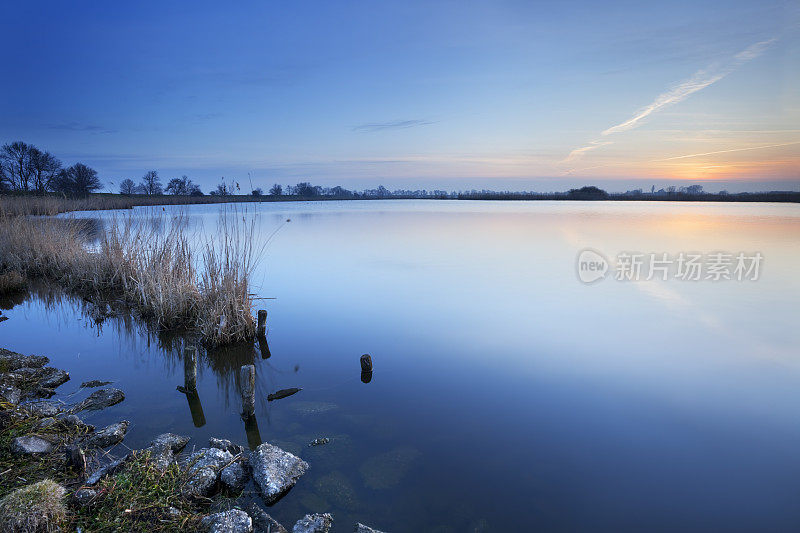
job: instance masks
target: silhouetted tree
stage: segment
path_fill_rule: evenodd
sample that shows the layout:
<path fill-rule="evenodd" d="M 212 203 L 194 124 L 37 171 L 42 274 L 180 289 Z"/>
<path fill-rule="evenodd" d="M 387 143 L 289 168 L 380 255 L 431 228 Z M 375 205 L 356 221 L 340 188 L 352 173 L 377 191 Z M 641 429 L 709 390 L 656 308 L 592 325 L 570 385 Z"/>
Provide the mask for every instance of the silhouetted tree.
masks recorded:
<path fill-rule="evenodd" d="M 33 169 L 31 163 L 31 146 L 21 141 L 5 144 L 0 151 L 0 167 L 2 167 L 2 174 L 5 180 L 9 185 L 11 189 L 25 191 L 30 190 L 31 179 L 33 174 Z"/>
<path fill-rule="evenodd" d="M 273 196 L 280 196 L 283 194 L 283 190 L 281 185 L 279 184 L 275 184 L 269 189 L 269 194 Z"/>
<path fill-rule="evenodd" d="M 53 188 L 55 191 L 70 195 L 83 196 L 102 188 L 102 185 L 95 170 L 81 163 L 78 163 L 66 169 L 61 170 L 57 176 L 53 180 Z"/>
<path fill-rule="evenodd" d="M 251 193 L 251 195 L 255 197 L 259 197 L 263 195 L 263 190 L 260 188 L 255 188 Z"/>
<path fill-rule="evenodd" d="M 157 173 L 155 170 L 151 170 L 144 175 L 140 186 L 143 194 L 152 195 L 159 195 L 163 194 L 162 183 Z"/>
<path fill-rule="evenodd" d="M 52 182 L 62 168 L 61 162 L 49 152 L 41 151 L 35 147 L 29 145 L 29 157 L 30 159 L 32 188 L 39 193 L 43 193 L 51 187 Z"/>
<path fill-rule="evenodd" d="M 135 183 L 132 179 L 128 178 L 121 182 L 119 190 L 120 194 L 127 195 L 131 195 L 136 193 L 137 188 Z"/>
<path fill-rule="evenodd" d="M 199 190 L 199 187 L 192 182 L 188 177 L 184 175 L 180 178 L 173 178 L 168 184 L 166 188 L 166 192 L 176 195 L 191 195 L 195 189 Z"/>
<path fill-rule="evenodd" d="M 572 199 L 591 200 L 600 200 L 608 198 L 608 193 L 605 191 L 594 186 L 586 186 L 579 189 L 572 189 L 568 192 L 567 196 Z"/>
<path fill-rule="evenodd" d="M 305 197 L 310 197 L 317 196 L 321 193 L 321 188 L 317 186 L 313 186 L 307 182 L 301 182 L 293 187 L 293 191 L 295 195 Z"/>

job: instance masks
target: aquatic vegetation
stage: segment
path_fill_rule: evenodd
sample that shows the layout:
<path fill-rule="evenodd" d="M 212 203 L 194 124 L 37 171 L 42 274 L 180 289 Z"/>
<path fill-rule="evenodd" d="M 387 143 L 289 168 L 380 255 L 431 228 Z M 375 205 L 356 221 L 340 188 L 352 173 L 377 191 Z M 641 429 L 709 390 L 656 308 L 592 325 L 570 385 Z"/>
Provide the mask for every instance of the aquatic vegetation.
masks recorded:
<path fill-rule="evenodd" d="M 417 449 L 410 447 L 401 447 L 373 457 L 365 461 L 360 468 L 365 486 L 375 489 L 386 489 L 397 485 L 406 474 L 421 453 Z"/>
<path fill-rule="evenodd" d="M 44 279 L 91 301 L 123 305 L 133 310 L 158 330 L 194 331 L 206 345 L 212 346 L 251 340 L 255 337 L 255 321 L 252 315 L 253 300 L 250 291 L 250 276 L 263 248 L 254 246 L 254 225 L 235 210 L 221 210 L 217 236 L 200 243 L 193 242 L 184 218 L 179 215 L 171 218 L 161 215 L 155 216 L 152 224 L 142 224 L 129 217 L 122 220 L 112 219 L 104 230 L 91 221 L 72 218 L 37 218 L 7 215 L 0 208 L 0 271 L 16 271 L 30 279 Z"/>

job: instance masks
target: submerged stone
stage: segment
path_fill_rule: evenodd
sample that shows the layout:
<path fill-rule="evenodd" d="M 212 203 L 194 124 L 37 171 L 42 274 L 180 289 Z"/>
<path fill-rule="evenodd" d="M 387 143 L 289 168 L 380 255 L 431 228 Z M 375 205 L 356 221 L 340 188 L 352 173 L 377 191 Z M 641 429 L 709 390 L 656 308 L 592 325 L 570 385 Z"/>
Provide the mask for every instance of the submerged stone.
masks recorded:
<path fill-rule="evenodd" d="M 118 403 L 122 402 L 125 398 L 123 391 L 115 388 L 100 389 L 94 392 L 74 407 L 71 411 L 76 412 L 87 410 L 100 410 Z"/>
<path fill-rule="evenodd" d="M 49 453 L 54 450 L 54 446 L 48 441 L 40 437 L 33 435 L 14 438 L 11 444 L 11 451 L 16 454 L 40 454 Z"/>
<path fill-rule="evenodd" d="M 357 523 L 354 530 L 354 533 L 385 533 L 383 532 L 365 525 L 360 523 Z"/>
<path fill-rule="evenodd" d="M 274 502 L 290 489 L 307 470 L 309 465 L 298 457 L 268 443 L 262 443 L 251 455 L 251 462 L 253 477 L 261 492 L 263 499 L 269 504 Z"/>
<path fill-rule="evenodd" d="M 390 451 L 373 457 L 364 462 L 360 468 L 360 471 L 362 475 L 366 486 L 375 489 L 386 489 L 397 485 L 402 479 L 420 454 L 415 448 L 407 447 L 400 447 Z"/>
<path fill-rule="evenodd" d="M 356 493 L 352 485 L 346 476 L 342 473 L 338 471 L 334 471 L 316 480 L 315 486 L 318 493 L 336 506 L 348 510 L 354 510 L 358 507 L 358 503 Z"/>
<path fill-rule="evenodd" d="M 85 440 L 86 447 L 105 448 L 117 444 L 123 440 L 128 429 L 130 422 L 123 419 L 123 421 L 110 425 L 95 432 Z"/>
<path fill-rule="evenodd" d="M 333 517 L 328 512 L 323 514 L 312 514 L 306 515 L 295 524 L 292 530 L 292 533 L 328 533 L 333 523 Z"/>
<path fill-rule="evenodd" d="M 81 383 L 81 388 L 94 388 L 111 384 L 112 382 L 110 381 L 92 380 Z"/>
<path fill-rule="evenodd" d="M 227 511 L 216 513 L 204 517 L 201 521 L 201 525 L 206 528 L 209 533 L 248 533 L 253 531 L 253 527 L 252 520 L 246 512 L 236 509 Z"/>

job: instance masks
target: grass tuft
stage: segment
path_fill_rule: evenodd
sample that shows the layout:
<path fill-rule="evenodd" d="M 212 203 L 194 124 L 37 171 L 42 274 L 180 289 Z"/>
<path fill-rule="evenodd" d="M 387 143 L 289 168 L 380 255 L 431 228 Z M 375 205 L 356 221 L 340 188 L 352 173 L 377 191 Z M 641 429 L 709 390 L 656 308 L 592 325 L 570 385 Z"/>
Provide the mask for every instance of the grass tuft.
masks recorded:
<path fill-rule="evenodd" d="M 66 518 L 67 511 L 64 501 L 65 489 L 51 480 L 47 479 L 34 484 L 23 487 L 5 496 L 0 502 L 0 530 L 9 532 L 32 533 L 59 531 Z"/>

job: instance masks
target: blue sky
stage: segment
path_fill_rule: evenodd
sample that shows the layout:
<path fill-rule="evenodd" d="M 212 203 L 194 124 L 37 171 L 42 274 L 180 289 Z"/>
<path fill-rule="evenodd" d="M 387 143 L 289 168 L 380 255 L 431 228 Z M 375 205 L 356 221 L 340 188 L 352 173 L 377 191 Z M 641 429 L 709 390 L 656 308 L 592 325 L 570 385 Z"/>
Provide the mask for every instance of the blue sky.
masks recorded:
<path fill-rule="evenodd" d="M 324 185 L 510 189 L 559 190 L 582 184 L 600 184 L 612 190 L 692 181 L 713 190 L 800 189 L 800 5 L 796 2 L 458 2 L 368 2 L 261 2 L 211 3 L 24 2 L 4 6 L 0 37 L 4 50 L 0 137 L 3 142 L 20 139 L 51 151 L 67 163 L 82 161 L 95 167 L 105 181 L 137 180 L 151 168 L 166 178 L 187 174 L 208 189 L 223 176 L 245 183 L 249 171 L 256 187 L 307 180 Z"/>

